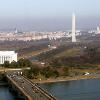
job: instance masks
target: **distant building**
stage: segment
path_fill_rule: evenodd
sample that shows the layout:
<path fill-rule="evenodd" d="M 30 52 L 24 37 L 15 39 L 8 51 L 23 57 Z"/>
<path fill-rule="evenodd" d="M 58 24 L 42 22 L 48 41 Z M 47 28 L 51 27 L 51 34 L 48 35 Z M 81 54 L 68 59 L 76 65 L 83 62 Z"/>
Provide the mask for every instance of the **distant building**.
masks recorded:
<path fill-rule="evenodd" d="M 98 26 L 97 29 L 96 34 L 100 34 L 100 30 Z"/>
<path fill-rule="evenodd" d="M 0 51 L 0 64 L 2 64 L 6 61 L 9 61 L 10 64 L 12 61 L 16 61 L 17 63 L 17 53 L 14 52 L 16 51 Z"/>
<path fill-rule="evenodd" d="M 17 34 L 18 32 L 18 30 L 16 28 L 14 33 Z"/>

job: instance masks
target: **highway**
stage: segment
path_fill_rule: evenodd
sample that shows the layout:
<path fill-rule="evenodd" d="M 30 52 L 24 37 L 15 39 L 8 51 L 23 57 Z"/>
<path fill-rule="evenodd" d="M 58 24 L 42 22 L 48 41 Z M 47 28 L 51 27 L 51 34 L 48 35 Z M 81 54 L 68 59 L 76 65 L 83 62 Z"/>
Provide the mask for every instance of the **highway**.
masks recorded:
<path fill-rule="evenodd" d="M 46 91 L 44 90 L 36 84 L 34 83 L 33 83 L 21 75 L 20 75 L 18 71 L 13 71 L 15 72 L 11 71 L 13 72 L 8 72 L 7 74 L 7 78 L 13 82 L 23 93 L 25 95 L 30 99 L 28 100 L 56 100 L 53 96 Z"/>

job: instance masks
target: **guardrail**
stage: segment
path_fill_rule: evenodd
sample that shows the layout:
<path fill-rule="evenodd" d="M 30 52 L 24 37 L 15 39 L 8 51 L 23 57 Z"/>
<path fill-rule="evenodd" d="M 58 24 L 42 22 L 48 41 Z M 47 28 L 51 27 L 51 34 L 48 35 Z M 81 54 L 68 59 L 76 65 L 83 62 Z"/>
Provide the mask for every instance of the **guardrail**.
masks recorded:
<path fill-rule="evenodd" d="M 25 79 L 30 83 L 34 86 L 32 87 L 34 87 L 42 94 L 50 100 L 56 100 L 56 98 L 51 94 L 39 86 L 38 84 L 34 83 L 25 77 L 22 77 Z M 36 85 L 33 85 L 34 84 Z"/>
<path fill-rule="evenodd" d="M 40 86 L 35 83 L 34 83 L 28 79 L 22 76 L 20 77 L 24 79 L 23 80 L 30 84 L 30 86 L 33 86 L 31 87 L 33 90 L 34 92 L 35 90 L 43 97 L 47 99 L 45 100 L 56 100 L 56 99 L 53 95 L 49 93 L 45 90 L 40 87 Z M 10 82 L 18 88 L 25 96 L 26 98 L 27 96 L 28 100 L 33 100 L 33 98 L 29 95 L 31 94 L 25 93 L 27 92 L 23 90 L 23 88 L 18 85 L 16 81 L 13 80 L 10 76 L 6 74 L 6 75 L 8 79 L 9 81 L 10 79 Z M 25 87 L 24 86 L 24 88 L 25 88 Z M 34 95 L 34 94 L 33 93 L 33 95 Z M 35 99 L 34 98 L 34 100 L 35 100 Z"/>
<path fill-rule="evenodd" d="M 15 81 L 14 81 L 7 75 L 6 75 L 8 79 L 12 82 L 12 84 L 16 86 L 23 94 L 24 95 L 26 96 L 28 100 L 34 100 L 25 92 L 24 92 L 22 88 L 17 85 Z"/>

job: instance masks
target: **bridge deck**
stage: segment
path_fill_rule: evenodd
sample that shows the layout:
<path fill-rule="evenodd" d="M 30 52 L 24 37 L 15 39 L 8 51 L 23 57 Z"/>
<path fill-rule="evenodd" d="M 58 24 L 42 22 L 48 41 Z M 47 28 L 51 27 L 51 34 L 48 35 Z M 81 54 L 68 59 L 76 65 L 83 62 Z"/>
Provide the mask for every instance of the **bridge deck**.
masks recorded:
<path fill-rule="evenodd" d="M 17 75 L 16 72 L 12 72 L 10 73 L 10 72 L 6 74 L 8 75 L 6 75 L 8 79 L 9 81 L 10 79 L 10 82 L 16 86 L 28 99 L 29 100 L 57 100 L 52 96 L 54 95 L 52 95 L 43 89 L 39 86 L 37 84 L 33 83 L 24 77 L 20 75 Z"/>

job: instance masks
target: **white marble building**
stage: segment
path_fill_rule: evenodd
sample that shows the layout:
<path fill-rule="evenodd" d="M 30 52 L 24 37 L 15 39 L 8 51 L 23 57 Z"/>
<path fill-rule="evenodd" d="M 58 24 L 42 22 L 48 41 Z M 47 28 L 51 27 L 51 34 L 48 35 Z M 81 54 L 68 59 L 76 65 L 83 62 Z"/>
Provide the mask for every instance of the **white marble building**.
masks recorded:
<path fill-rule="evenodd" d="M 2 64 L 6 61 L 9 61 L 10 64 L 12 61 L 16 61 L 17 63 L 17 53 L 14 52 L 16 51 L 0 51 L 0 64 Z"/>

